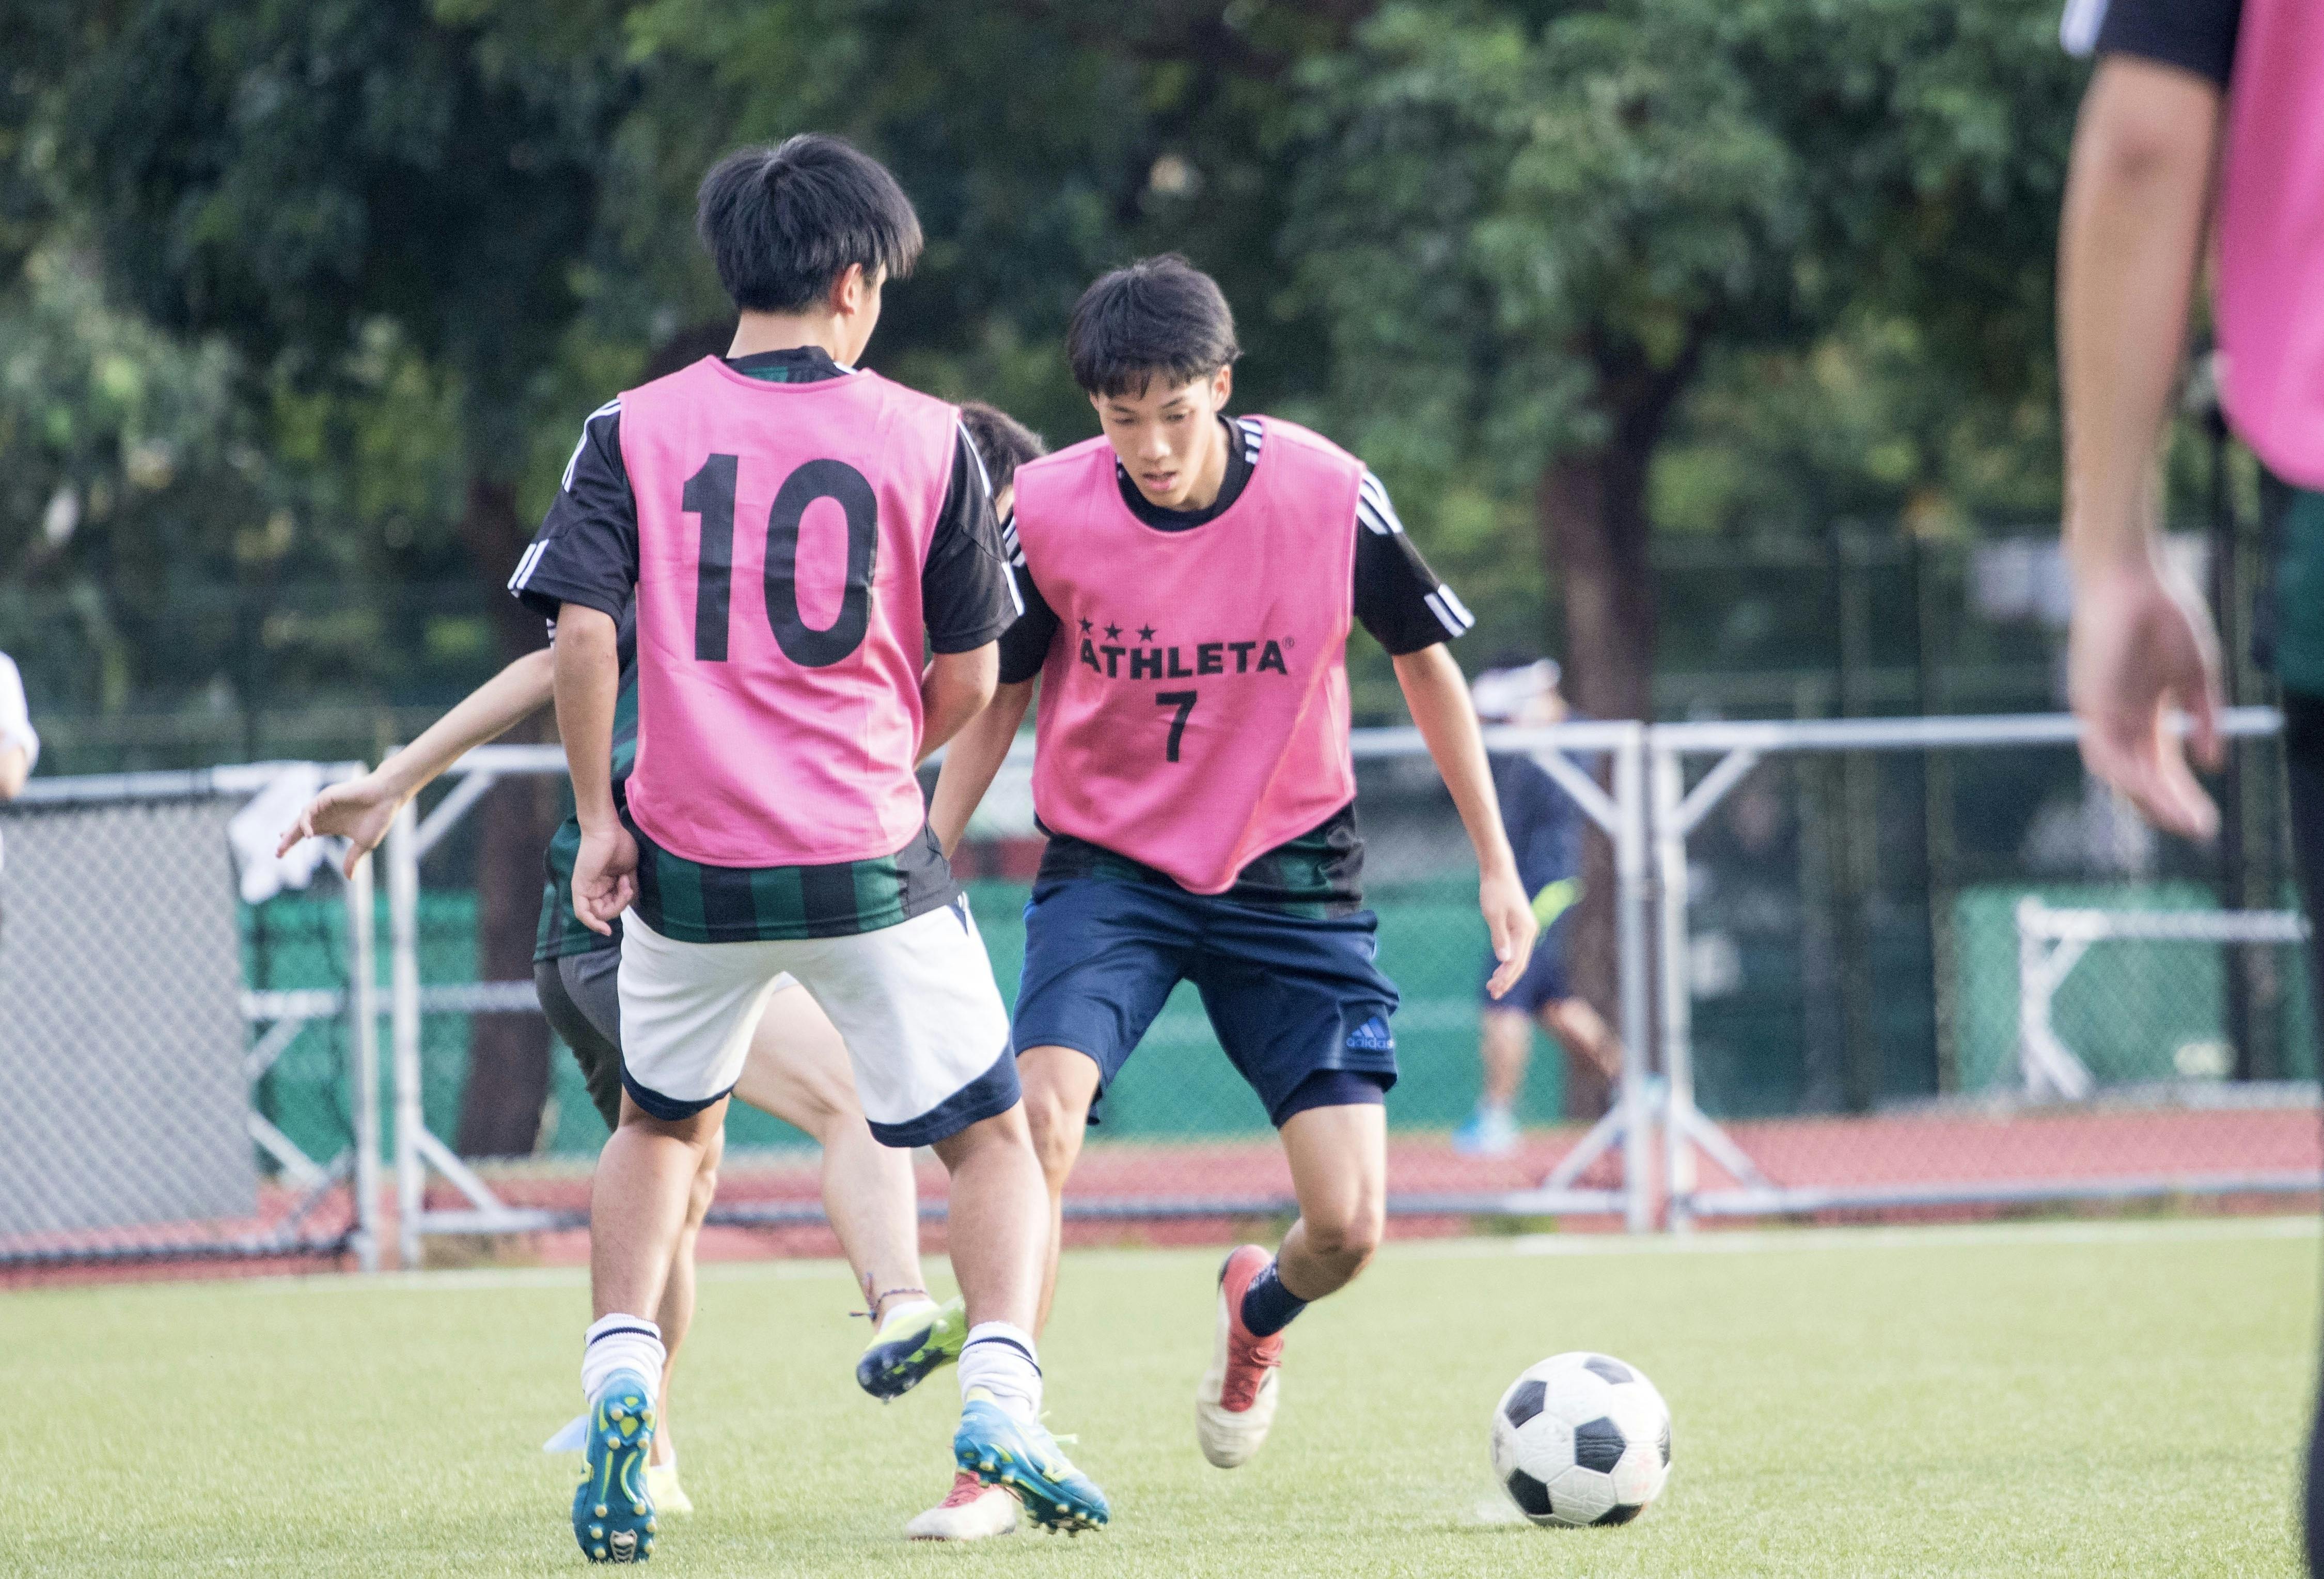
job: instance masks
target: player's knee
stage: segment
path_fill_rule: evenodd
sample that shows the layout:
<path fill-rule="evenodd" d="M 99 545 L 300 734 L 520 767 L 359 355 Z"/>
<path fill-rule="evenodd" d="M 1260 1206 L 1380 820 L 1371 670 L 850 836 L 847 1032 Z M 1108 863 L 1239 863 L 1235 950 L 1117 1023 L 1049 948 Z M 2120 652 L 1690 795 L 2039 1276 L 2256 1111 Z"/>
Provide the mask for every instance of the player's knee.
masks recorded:
<path fill-rule="evenodd" d="M 1307 1248 L 1312 1254 L 1331 1262 L 1350 1277 L 1367 1264 L 1378 1250 L 1384 1235 L 1384 1214 L 1377 1203 L 1325 1213 L 1305 1219 Z"/>
<path fill-rule="evenodd" d="M 1035 1151 L 1046 1176 L 1054 1181 L 1071 1170 L 1081 1149 L 1083 1128 L 1086 1122 L 1086 1113 L 1071 1113 L 1071 1104 L 1056 1093 L 1028 1090 L 1023 1103 Z"/>
<path fill-rule="evenodd" d="M 697 1171 L 691 1184 L 688 1198 L 686 1228 L 689 1230 L 697 1229 L 702 1225 L 715 1199 L 718 1177 L 717 1167 L 714 1163 Z"/>

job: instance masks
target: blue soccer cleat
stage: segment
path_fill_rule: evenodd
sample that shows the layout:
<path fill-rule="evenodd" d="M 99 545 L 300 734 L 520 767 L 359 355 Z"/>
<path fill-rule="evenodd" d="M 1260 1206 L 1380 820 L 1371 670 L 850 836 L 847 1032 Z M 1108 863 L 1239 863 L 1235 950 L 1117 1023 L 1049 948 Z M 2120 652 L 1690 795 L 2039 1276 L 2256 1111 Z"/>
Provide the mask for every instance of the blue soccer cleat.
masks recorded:
<path fill-rule="evenodd" d="M 655 1422 L 653 1387 L 635 1371 L 614 1371 L 590 1409 L 585 1475 L 576 1490 L 572 1506 L 572 1522 L 576 1541 L 591 1562 L 629 1563 L 647 1561 L 652 1554 L 657 1523 L 646 1475 Z"/>
<path fill-rule="evenodd" d="M 953 1445 L 958 1469 L 989 1485 L 1000 1485 L 1016 1495 L 1036 1524 L 1073 1534 L 1104 1527 L 1111 1513 L 1102 1491 L 1070 1464 L 1046 1427 L 1021 1421 L 1005 1412 L 982 1389 L 971 1389 Z"/>

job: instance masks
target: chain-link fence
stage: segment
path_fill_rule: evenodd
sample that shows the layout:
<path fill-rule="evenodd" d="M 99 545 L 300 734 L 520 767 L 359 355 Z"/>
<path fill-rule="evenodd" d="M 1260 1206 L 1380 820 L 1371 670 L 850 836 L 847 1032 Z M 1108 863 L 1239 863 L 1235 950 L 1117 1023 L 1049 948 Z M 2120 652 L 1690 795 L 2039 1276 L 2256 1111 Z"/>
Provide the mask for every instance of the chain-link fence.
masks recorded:
<path fill-rule="evenodd" d="M 1521 1142 L 1491 1157 L 1456 1153 L 1450 1134 L 1479 1098 L 1479 1010 L 1489 947 L 1477 905 L 1476 864 L 1455 811 L 1415 731 L 1358 732 L 1359 816 L 1366 841 L 1365 894 L 1379 918 L 1379 961 L 1404 994 L 1395 1024 L 1401 1078 L 1389 1097 L 1391 1210 L 1408 1214 L 1578 1213 L 1644 1218 L 1644 1200 L 1625 1181 L 1644 1178 L 1641 1126 L 1602 1115 L 1606 1093 L 1568 1093 L 1564 1052 L 1542 1034 L 1519 1110 Z M 478 904 L 469 887 L 476 863 L 457 843 L 463 820 L 496 783 L 564 771 L 555 748 L 489 747 L 463 761 L 440 801 L 399 824 L 386 848 L 397 977 L 391 997 L 398 1115 L 400 1210 L 407 1257 L 425 1234 L 495 1233 L 576 1225 L 586 1219 L 586 1170 L 606 1135 L 569 1057 L 554 1053 L 547 1112 L 531 1157 L 464 1161 L 444 1140 L 459 1127 L 466 1057 L 476 1011 L 530 1008 L 530 983 L 474 983 Z M 1267 1214 L 1288 1209 L 1291 1181 L 1264 1110 L 1220 1049 L 1193 988 L 1181 985 L 1112 1087 L 1067 1195 L 1069 1216 L 1153 1219 Z M 1594 724 L 1495 735 L 1497 747 L 1528 750 L 1582 799 L 1600 827 L 1619 828 L 1629 806 L 1627 875 L 1630 904 L 1602 906 L 1607 935 L 1598 987 L 1610 1018 L 1643 1031 L 1647 991 L 1643 926 L 1642 729 L 1629 724 Z M 1023 913 L 1040 844 L 1031 818 L 1028 747 L 1021 745 L 986 799 L 957 862 L 1005 998 L 1014 1003 L 1024 953 Z M 801 1133 L 739 1103 L 731 1109 L 715 1223 L 774 1225 L 818 1218 L 817 1155 Z M 931 1206 L 943 1199 L 942 1170 L 927 1166 L 922 1181 Z"/>
<path fill-rule="evenodd" d="M 0 1143 L 0 1276 L 88 1263 L 353 1255 L 367 1263 L 378 1162 L 375 1042 L 364 1015 L 374 919 L 367 864 L 344 882 L 327 864 L 305 891 L 281 891 L 270 855 L 277 800 L 292 804 L 325 781 L 326 769 L 284 762 L 189 772 L 35 780 L 0 817 L 0 1085 L 11 1094 L 7 1136 Z"/>
<path fill-rule="evenodd" d="M 2230 715 L 2234 760 L 2218 784 L 2228 827 L 2210 846 L 2160 837 L 2081 770 L 2069 717 L 1937 718 L 1661 726 L 1651 733 L 1660 900 L 1662 1056 L 1669 1075 L 1670 1183 L 1674 1216 L 2317 1191 L 2319 1181 L 2316 1038 L 2292 888 L 2273 714 L 2252 708 Z"/>

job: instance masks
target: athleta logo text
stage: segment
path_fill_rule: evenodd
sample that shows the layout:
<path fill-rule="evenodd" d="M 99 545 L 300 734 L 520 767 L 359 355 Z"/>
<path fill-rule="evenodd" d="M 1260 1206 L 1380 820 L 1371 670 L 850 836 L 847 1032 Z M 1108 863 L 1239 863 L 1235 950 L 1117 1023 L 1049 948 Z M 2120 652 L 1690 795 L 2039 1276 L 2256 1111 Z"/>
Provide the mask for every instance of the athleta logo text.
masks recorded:
<path fill-rule="evenodd" d="M 1288 677 L 1281 642 L 1271 639 L 1201 642 L 1189 647 L 1121 643 L 1122 627 L 1110 624 L 1102 628 L 1102 641 L 1089 620 L 1083 620 L 1078 662 L 1106 678 L 1135 680 L 1184 679 L 1228 674 L 1273 673 Z M 1139 635 L 1150 642 L 1155 630 L 1151 625 L 1140 628 Z"/>

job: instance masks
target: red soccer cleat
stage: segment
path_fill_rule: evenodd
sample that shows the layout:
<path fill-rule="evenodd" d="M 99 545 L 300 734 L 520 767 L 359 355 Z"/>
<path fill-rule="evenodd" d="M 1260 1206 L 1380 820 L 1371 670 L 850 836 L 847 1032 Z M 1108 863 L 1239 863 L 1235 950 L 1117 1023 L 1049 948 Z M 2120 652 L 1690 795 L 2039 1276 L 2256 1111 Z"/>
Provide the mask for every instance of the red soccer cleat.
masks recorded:
<path fill-rule="evenodd" d="M 1241 1316 L 1242 1299 L 1252 1280 L 1271 1263 L 1272 1256 L 1259 1245 L 1245 1245 L 1232 1251 L 1222 1268 L 1213 1359 L 1197 1393 L 1196 1432 L 1204 1456 L 1216 1467 L 1230 1468 L 1246 1463 L 1264 1445 L 1279 1401 L 1278 1374 L 1284 1336 L 1279 1333 L 1261 1337 L 1247 1329 Z"/>

